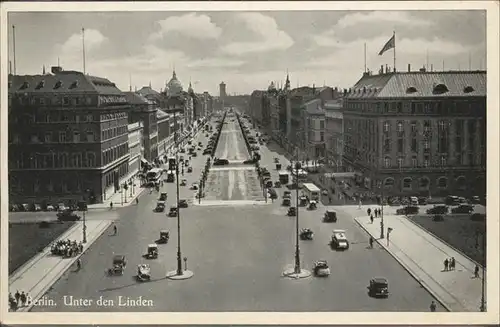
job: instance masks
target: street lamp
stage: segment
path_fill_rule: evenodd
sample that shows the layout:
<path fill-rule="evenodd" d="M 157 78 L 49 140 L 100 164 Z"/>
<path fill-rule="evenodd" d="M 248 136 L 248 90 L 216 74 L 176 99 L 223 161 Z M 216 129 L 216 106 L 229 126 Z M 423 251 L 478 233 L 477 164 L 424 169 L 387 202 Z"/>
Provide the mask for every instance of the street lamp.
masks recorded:
<path fill-rule="evenodd" d="M 486 271 L 485 273 L 486 259 L 486 234 L 483 232 L 478 231 L 480 230 L 476 230 L 476 242 L 475 246 L 478 251 L 479 249 L 479 239 L 481 235 L 481 249 L 482 253 L 481 254 L 482 260 L 481 265 L 482 263 L 482 271 L 481 292 L 481 296 L 480 311 L 485 313 L 486 309 L 485 288 L 486 287 L 485 283 Z"/>
<path fill-rule="evenodd" d="M 380 189 L 381 187 L 381 198 L 380 202 L 381 208 L 381 215 L 380 232 L 380 238 L 383 239 L 385 238 L 384 231 L 384 185 L 381 184 Z"/>
<path fill-rule="evenodd" d="M 295 258 L 295 268 L 294 270 L 295 274 L 299 274 L 301 272 L 300 261 L 300 256 L 299 235 L 299 177 L 299 170 L 300 164 L 298 161 L 298 156 L 295 165 L 296 180 L 295 178 L 296 188 L 296 237 Z"/>

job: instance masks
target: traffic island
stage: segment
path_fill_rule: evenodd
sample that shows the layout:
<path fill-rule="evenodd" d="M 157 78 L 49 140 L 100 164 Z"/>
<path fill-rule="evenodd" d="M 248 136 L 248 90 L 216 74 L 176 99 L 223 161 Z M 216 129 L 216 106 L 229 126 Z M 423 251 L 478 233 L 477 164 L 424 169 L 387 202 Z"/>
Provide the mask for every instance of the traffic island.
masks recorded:
<path fill-rule="evenodd" d="M 172 270 L 167 273 L 166 278 L 173 280 L 183 280 L 192 278 L 194 276 L 194 272 L 193 272 L 189 270 L 184 270 L 182 271 L 182 275 L 178 275 L 177 272 L 177 270 Z"/>
<path fill-rule="evenodd" d="M 285 277 L 292 279 L 301 279 L 308 278 L 312 276 L 312 273 L 309 271 L 305 269 L 301 269 L 299 273 L 296 273 L 294 268 L 290 268 L 285 270 L 284 270 L 282 275 Z"/>

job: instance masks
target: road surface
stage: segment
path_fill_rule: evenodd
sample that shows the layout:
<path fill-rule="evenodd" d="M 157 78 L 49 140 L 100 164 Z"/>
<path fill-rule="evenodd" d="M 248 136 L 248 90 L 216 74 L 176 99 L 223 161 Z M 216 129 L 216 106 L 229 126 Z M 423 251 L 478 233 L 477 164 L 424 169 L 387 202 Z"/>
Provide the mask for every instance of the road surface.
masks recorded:
<path fill-rule="evenodd" d="M 146 194 L 141 197 L 139 205 L 119 209 L 118 236 L 102 236 L 83 257 L 83 269 L 77 273 L 68 273 L 56 283 L 46 296 L 58 303 L 52 307 L 37 306 L 33 311 L 168 311 L 173 312 L 192 311 L 427 311 L 433 298 L 382 248 L 367 249 L 368 236 L 360 229 L 349 214 L 338 210 L 339 221 L 335 224 L 327 224 L 320 221 L 325 209 L 322 205 L 315 211 L 300 210 L 300 226 L 313 229 L 315 236 L 314 241 L 301 241 L 301 264 L 311 270 L 313 261 L 323 259 L 329 261 L 332 272 L 330 277 L 321 279 L 313 277 L 301 280 L 291 280 L 282 276 L 283 269 L 293 266 L 295 243 L 295 218 L 286 216 L 287 208 L 280 206 L 280 201 L 261 205 L 191 206 L 181 210 L 181 223 L 182 257 L 187 257 L 187 267 L 196 274 L 190 280 L 174 281 L 165 278 L 166 272 L 176 268 L 177 220 L 152 212 L 158 193 Z M 372 299 L 367 294 L 367 286 L 370 278 L 382 276 L 388 279 L 391 296 L 386 299 Z M 170 244 L 160 245 L 159 258 L 155 260 L 146 260 L 141 257 L 149 243 L 158 238 L 161 229 L 171 230 Z M 345 229 L 352 246 L 347 252 L 334 252 L 328 245 L 333 228 Z M 128 264 L 124 276 L 106 277 L 105 270 L 110 267 L 113 254 L 126 254 Z M 149 262 L 152 269 L 152 281 L 140 284 L 134 279 L 137 263 Z M 63 296 L 93 300 L 89 306 L 64 306 Z M 118 306 L 128 300 L 142 297 L 146 306 Z M 169 204 L 176 184 L 167 184 L 163 187 L 169 194 Z M 192 178 L 200 178 L 196 170 L 202 168 L 204 159 L 197 161 Z M 114 302 L 111 306 L 96 305 L 100 297 Z M 187 197 L 190 193 L 183 188 L 180 197 Z M 282 188 L 278 192 L 281 198 Z"/>

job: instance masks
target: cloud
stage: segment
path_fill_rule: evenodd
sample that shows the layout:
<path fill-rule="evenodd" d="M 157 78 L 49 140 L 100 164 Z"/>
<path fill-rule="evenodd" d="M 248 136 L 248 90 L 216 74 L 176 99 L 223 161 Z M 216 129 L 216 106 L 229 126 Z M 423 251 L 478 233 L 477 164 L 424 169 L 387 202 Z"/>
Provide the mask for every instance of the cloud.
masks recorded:
<path fill-rule="evenodd" d="M 191 13 L 181 16 L 173 16 L 157 22 L 160 26 L 160 30 L 150 35 L 150 41 L 155 41 L 172 32 L 176 32 L 189 37 L 197 39 L 216 39 L 222 34 L 222 29 L 212 22 L 210 17 L 204 14 L 199 15 L 195 13 Z"/>
<path fill-rule="evenodd" d="M 209 58 L 197 60 L 192 61 L 187 64 L 187 67 L 192 68 L 215 68 L 232 67 L 236 67 L 240 66 L 245 63 L 245 61 L 226 58 L 219 58 L 213 57 L 215 58 Z"/>
<path fill-rule="evenodd" d="M 68 38 L 64 43 L 58 46 L 58 52 L 63 56 L 67 56 L 71 57 L 76 56 L 81 56 L 83 43 L 82 40 L 82 33 L 75 33 Z M 87 53 L 95 50 L 105 43 L 109 41 L 100 31 L 93 29 L 86 29 L 84 34 L 85 38 L 85 49 Z"/>
<path fill-rule="evenodd" d="M 402 23 L 408 26 L 427 26 L 432 24 L 431 22 L 423 19 L 419 19 L 410 15 L 408 12 L 396 11 L 373 11 L 367 13 L 359 12 L 348 14 L 343 17 L 337 22 L 336 27 L 343 29 L 361 24 L 369 24 L 373 23 L 380 24 L 381 22 L 396 23 Z"/>
<path fill-rule="evenodd" d="M 255 41 L 246 41 L 229 43 L 221 48 L 222 52 L 233 55 L 240 55 L 252 53 L 264 52 L 274 50 L 285 50 L 292 46 L 294 43 L 293 39 L 284 31 L 280 29 L 274 18 L 258 13 L 240 13 L 235 16 L 235 19 L 243 23 L 245 27 L 258 36 L 259 40 Z"/>

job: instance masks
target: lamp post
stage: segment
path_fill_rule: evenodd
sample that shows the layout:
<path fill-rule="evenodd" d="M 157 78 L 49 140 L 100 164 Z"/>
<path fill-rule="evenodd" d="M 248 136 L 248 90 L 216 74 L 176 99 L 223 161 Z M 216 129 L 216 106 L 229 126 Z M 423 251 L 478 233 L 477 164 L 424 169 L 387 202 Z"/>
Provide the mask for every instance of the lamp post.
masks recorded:
<path fill-rule="evenodd" d="M 381 198 L 380 202 L 381 208 L 381 215 L 380 232 L 380 238 L 383 239 L 385 238 L 384 231 L 384 185 L 381 184 L 380 188 L 381 190 Z"/>
<path fill-rule="evenodd" d="M 296 191 L 296 237 L 295 258 L 295 266 L 294 270 L 295 274 L 300 274 L 301 270 L 300 263 L 300 256 L 299 235 L 299 182 L 299 170 L 300 164 L 297 156 L 297 160 L 295 164 L 295 169 L 296 177 L 295 175 Z"/>
<path fill-rule="evenodd" d="M 482 271 L 481 292 L 480 312 L 486 312 L 486 308 L 485 289 L 486 287 L 485 282 L 486 273 L 485 269 L 486 263 L 486 236 L 484 232 L 480 232 L 479 230 L 476 230 L 476 242 L 475 246 L 478 251 L 479 249 L 479 239 L 481 236 L 481 243 Z"/>

